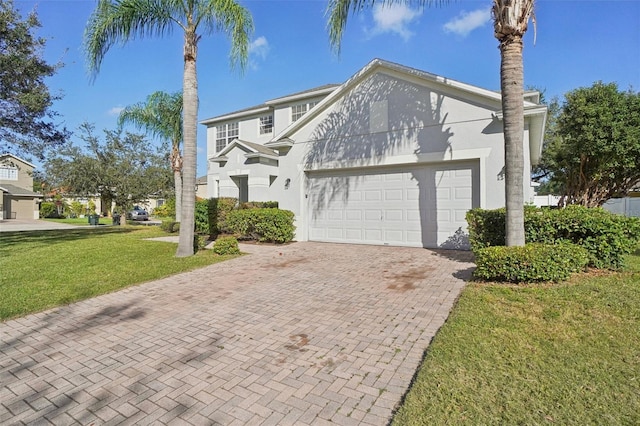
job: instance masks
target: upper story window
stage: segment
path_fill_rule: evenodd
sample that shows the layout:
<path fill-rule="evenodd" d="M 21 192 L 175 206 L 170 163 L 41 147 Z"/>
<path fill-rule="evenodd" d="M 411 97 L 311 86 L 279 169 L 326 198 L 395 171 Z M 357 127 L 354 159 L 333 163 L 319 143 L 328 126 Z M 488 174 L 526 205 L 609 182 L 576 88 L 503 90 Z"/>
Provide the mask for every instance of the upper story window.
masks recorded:
<path fill-rule="evenodd" d="M 6 180 L 17 181 L 18 179 L 18 169 L 14 167 L 8 166 L 0 166 L 0 180 Z"/>
<path fill-rule="evenodd" d="M 266 116 L 260 117 L 260 127 L 259 132 L 261 135 L 265 134 L 269 134 L 273 133 L 273 115 L 268 115 Z"/>
<path fill-rule="evenodd" d="M 239 136 L 239 126 L 237 122 L 216 126 L 216 152 L 222 151 L 228 144 Z"/>
<path fill-rule="evenodd" d="M 316 105 L 319 102 L 315 102 L 305 103 L 292 106 L 292 122 L 295 122 Z"/>

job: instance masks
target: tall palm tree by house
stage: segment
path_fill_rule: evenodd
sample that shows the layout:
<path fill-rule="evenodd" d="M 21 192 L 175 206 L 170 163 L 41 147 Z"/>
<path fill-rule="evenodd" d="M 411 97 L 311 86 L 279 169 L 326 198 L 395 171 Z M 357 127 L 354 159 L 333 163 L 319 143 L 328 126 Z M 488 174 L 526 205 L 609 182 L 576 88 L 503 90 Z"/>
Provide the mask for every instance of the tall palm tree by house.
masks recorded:
<path fill-rule="evenodd" d="M 534 0 L 493 0 L 492 12 L 494 23 L 494 34 L 499 42 L 501 57 L 501 67 L 500 71 L 505 149 L 506 245 L 511 246 L 524 246 L 524 193 L 523 188 L 524 166 L 523 141 L 524 133 L 524 112 L 523 63 L 522 59 L 523 37 L 527 29 L 529 21 L 533 13 Z M 328 13 L 329 17 L 328 26 L 330 41 L 339 53 L 341 39 L 350 13 L 357 13 L 366 8 L 374 7 L 376 0 L 329 0 Z M 414 0 L 415 4 L 422 6 L 445 2 L 441 0 Z M 407 4 L 410 0 L 379 0 L 382 4 L 387 5 L 396 3 Z"/>
<path fill-rule="evenodd" d="M 182 114 L 183 108 L 183 97 L 181 92 L 170 94 L 160 91 L 156 91 L 147 97 L 146 102 L 140 102 L 126 107 L 119 115 L 118 122 L 120 126 L 126 123 L 132 124 L 139 128 L 144 129 L 147 133 L 171 142 L 171 147 L 170 161 L 174 176 L 174 182 L 176 202 L 176 221 L 181 222 L 182 196 L 182 159 L 180 148 L 182 142 L 183 122 Z"/>
<path fill-rule="evenodd" d="M 183 57 L 184 61 L 183 86 L 183 165 L 182 212 L 179 242 L 176 256 L 183 257 L 192 255 L 194 251 L 193 244 L 195 204 L 198 95 L 196 65 L 198 43 L 203 35 L 221 31 L 231 38 L 231 66 L 238 64 L 243 70 L 247 62 L 250 36 L 253 30 L 252 18 L 248 10 L 234 0 L 99 0 L 96 8 L 90 17 L 85 30 L 84 43 L 90 69 L 96 74 L 106 54 L 115 43 L 125 43 L 138 37 L 170 34 L 176 26 L 184 33 Z"/>

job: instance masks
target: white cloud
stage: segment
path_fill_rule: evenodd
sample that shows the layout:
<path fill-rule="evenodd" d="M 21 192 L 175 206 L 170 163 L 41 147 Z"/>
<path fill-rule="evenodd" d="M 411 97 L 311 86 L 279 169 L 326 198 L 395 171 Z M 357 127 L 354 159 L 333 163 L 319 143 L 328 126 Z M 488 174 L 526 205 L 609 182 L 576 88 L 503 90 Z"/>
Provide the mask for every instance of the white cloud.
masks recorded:
<path fill-rule="evenodd" d="M 463 11 L 456 17 L 443 26 L 444 31 L 448 33 L 453 33 L 465 37 L 472 31 L 484 25 L 491 20 L 491 14 L 490 9 L 479 9 L 471 12 Z"/>
<path fill-rule="evenodd" d="M 124 109 L 125 108 L 121 106 L 117 106 L 112 108 L 107 111 L 107 114 L 111 116 L 116 116 L 120 114 Z"/>
<path fill-rule="evenodd" d="M 418 18 L 422 15 L 422 10 L 418 9 L 412 9 L 403 4 L 398 3 L 387 5 L 377 3 L 373 8 L 373 18 L 375 25 L 369 32 L 371 36 L 388 32 L 400 35 L 406 41 L 414 34 L 408 29 L 409 24 Z"/>
<path fill-rule="evenodd" d="M 265 36 L 261 36 L 250 43 L 249 48 L 249 54 L 259 57 L 264 60 L 269 52 L 270 48 L 268 41 Z"/>

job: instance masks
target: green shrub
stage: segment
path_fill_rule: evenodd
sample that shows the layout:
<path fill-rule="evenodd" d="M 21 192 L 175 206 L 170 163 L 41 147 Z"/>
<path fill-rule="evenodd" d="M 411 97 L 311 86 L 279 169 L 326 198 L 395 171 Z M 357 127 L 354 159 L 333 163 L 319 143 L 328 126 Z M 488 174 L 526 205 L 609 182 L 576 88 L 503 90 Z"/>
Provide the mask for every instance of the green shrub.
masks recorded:
<path fill-rule="evenodd" d="M 209 233 L 214 238 L 221 233 L 231 233 L 227 226 L 226 221 L 228 215 L 235 207 L 238 199 L 229 197 L 221 197 L 219 198 L 212 198 L 208 200 L 209 209 L 208 213 L 209 221 Z"/>
<path fill-rule="evenodd" d="M 83 214 L 85 210 L 85 206 L 81 203 L 78 201 L 72 201 L 69 207 L 72 215 L 72 217 L 79 217 Z"/>
<path fill-rule="evenodd" d="M 590 255 L 589 265 L 600 269 L 620 269 L 624 264 L 624 256 L 632 251 L 640 240 L 640 219 L 621 216 L 610 213 L 600 208 L 588 208 L 580 206 L 569 206 L 563 209 L 538 208 L 527 206 L 525 210 L 525 239 L 527 243 L 540 243 L 551 244 L 562 241 L 568 241 L 587 249 Z M 474 253 L 484 247 L 504 245 L 505 209 L 491 210 L 473 209 L 466 214 L 469 225 L 469 239 Z"/>
<path fill-rule="evenodd" d="M 171 198 L 173 199 L 169 199 L 161 206 L 156 207 L 153 211 L 153 215 L 159 217 L 175 217 L 176 214 L 175 209 L 175 198 Z"/>
<path fill-rule="evenodd" d="M 240 252 L 237 239 L 235 237 L 228 236 L 219 238 L 214 242 L 213 249 L 214 253 L 221 255 L 229 255 L 240 254 Z"/>
<path fill-rule="evenodd" d="M 55 204 L 52 202 L 42 202 L 40 208 L 39 214 L 40 218 L 50 218 L 57 217 L 57 210 Z"/>
<path fill-rule="evenodd" d="M 242 209 L 267 208 L 278 208 L 279 206 L 278 202 L 276 201 L 266 201 L 262 202 L 258 201 L 252 201 L 250 202 L 240 203 L 239 207 L 237 208 Z"/>
<path fill-rule="evenodd" d="M 247 239 L 251 239 L 263 242 L 268 242 L 283 243 L 291 241 L 294 236 L 295 226 L 293 225 L 294 215 L 291 211 L 272 208 L 266 209 L 254 209 L 234 210 L 228 214 L 226 222 L 228 227 L 234 235 Z"/>
<path fill-rule="evenodd" d="M 473 272 L 475 277 L 484 280 L 518 283 L 527 282 L 561 281 L 566 279 L 573 273 L 584 269 L 589 262 L 589 254 L 587 250 L 569 242 L 562 242 L 557 244 L 546 244 L 534 243 L 521 247 L 490 246 L 478 249 L 475 253 L 477 269 Z"/>
<path fill-rule="evenodd" d="M 178 232 L 180 228 L 180 224 L 179 222 L 171 221 L 162 221 L 161 225 L 161 229 L 165 231 L 165 232 L 172 233 Z"/>
<path fill-rule="evenodd" d="M 198 252 L 200 250 L 204 249 L 207 243 L 207 239 L 205 236 L 201 235 L 195 234 L 193 238 L 194 238 L 193 246 L 194 248 L 194 252 Z"/>
<path fill-rule="evenodd" d="M 195 209 L 194 218 L 195 228 L 195 232 L 199 234 L 210 234 L 209 217 L 209 200 L 203 199 L 205 200 L 197 200 L 195 203 Z"/>

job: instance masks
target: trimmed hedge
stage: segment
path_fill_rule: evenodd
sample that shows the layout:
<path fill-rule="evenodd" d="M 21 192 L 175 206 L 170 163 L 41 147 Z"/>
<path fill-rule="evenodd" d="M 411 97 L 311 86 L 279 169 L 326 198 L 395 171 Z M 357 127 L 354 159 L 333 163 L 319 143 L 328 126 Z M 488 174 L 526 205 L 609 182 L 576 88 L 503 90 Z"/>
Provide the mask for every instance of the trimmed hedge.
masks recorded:
<path fill-rule="evenodd" d="M 265 208 L 276 208 L 280 207 L 278 201 L 266 201 L 262 202 L 256 201 L 251 201 L 253 202 L 248 202 L 240 203 L 239 208 L 240 209 L 244 209 Z"/>
<path fill-rule="evenodd" d="M 174 233 L 179 231 L 180 225 L 180 223 L 175 221 L 162 221 L 161 225 L 161 229 L 166 232 L 170 233 Z"/>
<path fill-rule="evenodd" d="M 284 243 L 292 241 L 294 236 L 295 226 L 293 225 L 294 215 L 291 211 L 272 208 L 266 208 L 264 209 L 255 209 L 233 210 L 227 216 L 226 221 L 226 225 L 232 233 L 240 238 L 256 240 L 262 242 L 267 242 Z"/>
<path fill-rule="evenodd" d="M 194 229 L 197 234 L 210 234 L 209 207 L 209 200 L 205 199 L 195 201 L 195 208 L 194 219 L 195 229 Z"/>
<path fill-rule="evenodd" d="M 55 204 L 51 202 L 42 202 L 40 206 L 40 210 L 39 212 L 40 218 L 52 218 L 57 216 L 57 210 Z"/>
<path fill-rule="evenodd" d="M 229 255 L 240 254 L 237 238 L 231 236 L 227 236 L 218 238 L 214 243 L 213 248 L 214 253 L 221 255 Z"/>
<path fill-rule="evenodd" d="M 569 206 L 563 209 L 549 209 L 526 206 L 525 211 L 525 239 L 527 243 L 539 243 L 552 244 L 563 241 L 568 241 L 586 249 L 590 253 L 589 266 L 602 269 L 621 269 L 624 265 L 624 256 L 636 248 L 640 239 L 640 219 L 626 217 L 608 212 L 600 208 L 588 208 L 580 206 Z M 505 208 L 494 210 L 474 209 L 468 212 L 466 217 L 469 225 L 469 238 L 472 250 L 476 253 L 481 248 L 493 246 L 504 246 Z"/>
<path fill-rule="evenodd" d="M 478 249 L 475 254 L 477 268 L 474 272 L 475 277 L 482 280 L 518 283 L 527 282 L 564 281 L 573 273 L 583 270 L 589 262 L 590 256 L 586 249 L 568 242 L 561 242 L 557 244 L 546 244 L 534 243 L 521 247 L 490 246 Z"/>

